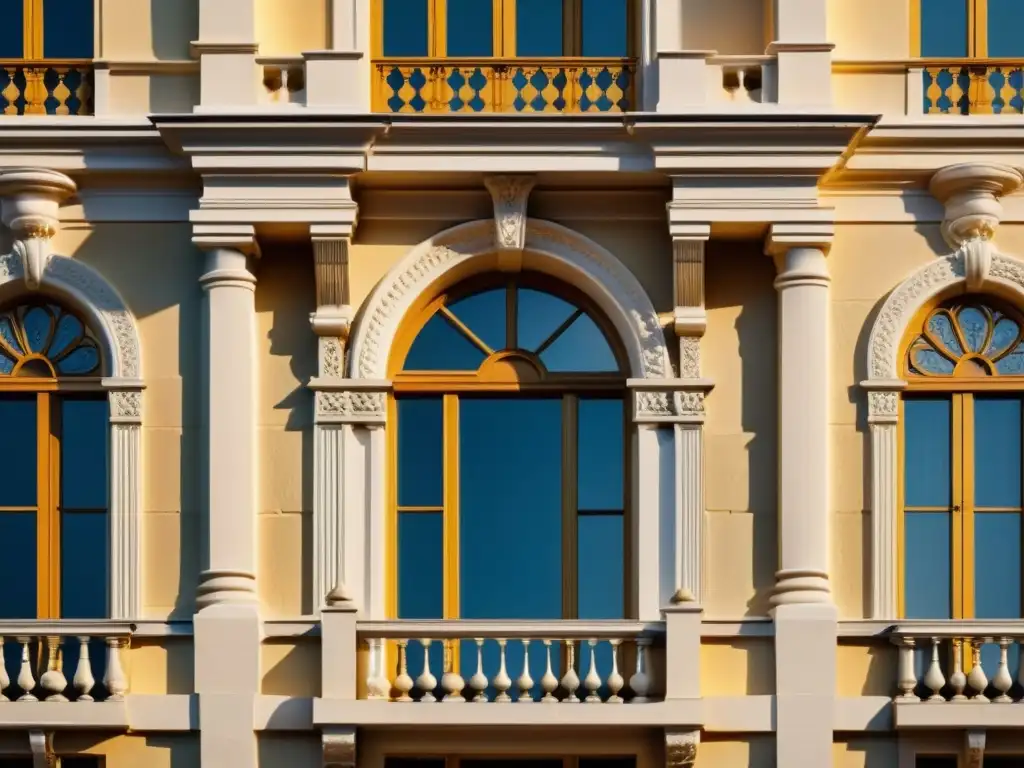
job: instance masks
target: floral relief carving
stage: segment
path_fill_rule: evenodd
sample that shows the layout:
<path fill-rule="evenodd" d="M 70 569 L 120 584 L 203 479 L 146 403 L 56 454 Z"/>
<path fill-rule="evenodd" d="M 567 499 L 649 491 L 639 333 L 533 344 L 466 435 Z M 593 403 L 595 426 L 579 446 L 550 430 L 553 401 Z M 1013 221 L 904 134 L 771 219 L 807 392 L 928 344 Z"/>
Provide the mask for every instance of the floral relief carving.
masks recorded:
<path fill-rule="evenodd" d="M 382 379 L 386 377 L 386 359 L 390 344 L 402 316 L 414 298 L 452 267 L 479 254 L 484 254 L 493 250 L 493 242 L 488 235 L 489 221 L 478 221 L 456 227 L 439 236 L 428 247 L 424 247 L 387 283 L 378 288 L 353 336 L 354 376 L 364 379 Z M 527 224 L 527 240 L 530 248 L 576 264 L 613 295 L 632 327 L 642 362 L 642 376 L 646 378 L 665 378 L 668 374 L 668 358 L 663 331 L 652 305 L 631 273 L 612 256 L 586 244 L 585 239 L 557 225 L 533 220 Z"/>
<path fill-rule="evenodd" d="M 704 407 L 704 400 L 705 396 L 704 392 L 687 391 L 683 392 L 676 392 L 674 395 L 674 402 L 676 414 L 680 416 L 703 416 L 705 412 Z"/>
<path fill-rule="evenodd" d="M 325 377 L 336 378 L 342 377 L 342 359 L 343 355 L 342 350 L 342 343 L 340 339 L 336 337 L 322 337 L 320 341 L 322 352 L 322 362 L 320 375 Z"/>
<path fill-rule="evenodd" d="M 685 336 L 679 339 L 680 355 L 680 361 L 679 365 L 681 378 L 699 378 L 701 366 L 700 347 L 700 337 Z"/>
<path fill-rule="evenodd" d="M 123 418 L 141 419 L 142 415 L 142 393 L 138 391 L 111 391 L 109 399 L 110 405 L 110 417 Z"/>
<path fill-rule="evenodd" d="M 654 391 L 637 391 L 635 402 L 635 419 L 640 420 L 667 421 L 677 420 L 682 417 L 703 417 L 705 413 L 704 405 L 705 393 L 701 391 L 689 391 L 685 390 L 673 391 L 666 390 Z"/>
<path fill-rule="evenodd" d="M 352 417 L 383 417 L 385 412 L 385 397 L 384 392 L 350 391 L 322 391 L 316 393 L 316 408 L 318 415 L 327 416 Z"/>
<path fill-rule="evenodd" d="M 895 417 L 898 415 L 898 406 L 900 397 L 897 392 L 870 392 L 868 396 L 869 410 L 870 417 L 884 417 L 888 416 Z"/>

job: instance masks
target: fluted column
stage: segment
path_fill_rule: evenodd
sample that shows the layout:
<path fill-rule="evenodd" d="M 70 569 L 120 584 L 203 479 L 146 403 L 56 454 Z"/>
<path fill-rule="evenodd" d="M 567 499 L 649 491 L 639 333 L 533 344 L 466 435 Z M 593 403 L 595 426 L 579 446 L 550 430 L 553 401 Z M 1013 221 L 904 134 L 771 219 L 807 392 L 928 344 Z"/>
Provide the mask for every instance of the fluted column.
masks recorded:
<path fill-rule="evenodd" d="M 112 389 L 108 392 L 110 427 L 110 487 L 109 499 L 111 524 L 110 531 L 110 615 L 112 619 L 137 619 L 141 614 L 139 539 L 140 503 L 141 499 L 142 395 L 141 389 Z"/>
<path fill-rule="evenodd" d="M 254 293 L 256 285 L 251 262 L 258 252 L 250 231 L 248 241 L 237 232 L 193 237 L 196 244 L 207 249 L 200 283 L 204 292 L 204 323 L 205 467 L 202 504 L 205 517 L 203 564 L 197 595 L 198 612 L 193 620 L 195 690 L 199 698 L 201 764 L 254 768 L 259 764 L 254 727 L 254 701 L 259 691 L 261 630 L 256 591 L 257 549 L 257 460 L 256 397 L 258 376 Z"/>
<path fill-rule="evenodd" d="M 868 396 L 871 443 L 872 523 L 872 618 L 897 619 L 897 528 L 898 424 L 899 390 L 903 387 L 903 382 L 893 382 L 889 391 L 871 391 Z"/>
<path fill-rule="evenodd" d="M 772 225 L 767 248 L 777 265 L 778 316 L 779 422 L 778 566 L 772 612 L 775 624 L 777 727 L 777 764 L 831 766 L 836 677 L 837 614 L 829 588 L 829 452 L 828 448 L 829 282 L 826 251 L 832 239 L 831 225 L 819 224 Z"/>

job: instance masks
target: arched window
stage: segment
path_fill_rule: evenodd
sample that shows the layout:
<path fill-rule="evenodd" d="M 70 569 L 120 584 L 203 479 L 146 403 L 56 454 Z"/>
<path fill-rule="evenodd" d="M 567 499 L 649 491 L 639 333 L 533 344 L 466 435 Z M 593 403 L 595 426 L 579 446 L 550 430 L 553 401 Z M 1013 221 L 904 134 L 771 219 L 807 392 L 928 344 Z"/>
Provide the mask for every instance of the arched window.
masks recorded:
<path fill-rule="evenodd" d="M 902 507 L 899 530 L 901 561 L 900 613 L 907 618 L 959 618 L 1004 619 L 1021 617 L 1022 541 L 1022 417 L 1024 413 L 1024 315 L 995 298 L 968 295 L 955 298 L 922 314 L 904 345 L 903 378 L 909 383 L 902 405 L 903 462 Z"/>
<path fill-rule="evenodd" d="M 0 581 L 9 587 L 0 592 L 0 619 L 60 618 L 103 618 L 108 616 L 108 552 L 107 451 L 108 409 L 106 394 L 101 388 L 102 355 L 95 336 L 78 314 L 42 298 L 0 308 L 0 427 L 4 434 L 5 481 L 0 486 L 0 540 L 5 541 L 5 555 L 0 560 Z"/>

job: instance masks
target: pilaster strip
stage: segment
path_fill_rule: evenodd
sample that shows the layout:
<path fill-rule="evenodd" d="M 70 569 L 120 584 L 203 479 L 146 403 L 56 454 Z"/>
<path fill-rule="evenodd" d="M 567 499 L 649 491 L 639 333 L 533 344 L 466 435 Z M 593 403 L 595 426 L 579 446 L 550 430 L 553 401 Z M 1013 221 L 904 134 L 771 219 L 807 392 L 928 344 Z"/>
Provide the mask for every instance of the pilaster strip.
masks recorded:
<path fill-rule="evenodd" d="M 112 619 L 135 619 L 141 615 L 141 565 L 139 556 L 140 540 L 141 486 L 141 450 L 142 392 L 137 390 L 111 390 L 109 394 L 110 442 L 109 459 L 110 552 L 109 610 Z"/>
<path fill-rule="evenodd" d="M 702 239 L 687 239 L 677 238 L 673 240 L 674 262 L 674 288 L 675 306 L 680 307 L 704 307 L 704 257 L 706 241 Z"/>
<path fill-rule="evenodd" d="M 349 292 L 348 268 L 349 258 L 348 253 L 349 239 L 344 237 L 334 238 L 312 237 L 314 256 L 317 307 L 350 305 Z"/>

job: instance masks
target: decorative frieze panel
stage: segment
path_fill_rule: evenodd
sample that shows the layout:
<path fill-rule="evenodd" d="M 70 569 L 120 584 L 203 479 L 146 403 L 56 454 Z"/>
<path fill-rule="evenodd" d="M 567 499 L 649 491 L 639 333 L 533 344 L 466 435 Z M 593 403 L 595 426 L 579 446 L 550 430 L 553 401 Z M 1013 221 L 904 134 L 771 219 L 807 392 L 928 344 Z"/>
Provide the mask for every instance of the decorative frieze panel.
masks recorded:
<path fill-rule="evenodd" d="M 706 394 L 713 386 L 710 381 L 701 379 L 667 379 L 659 381 L 629 382 L 633 393 L 633 419 L 635 423 L 702 423 L 705 415 L 704 402 Z"/>
<path fill-rule="evenodd" d="M 316 415 L 319 422 L 327 421 L 341 423 L 369 423 L 376 424 L 384 421 L 385 413 L 386 396 L 384 391 L 346 390 L 342 391 L 319 391 L 315 393 Z"/>

